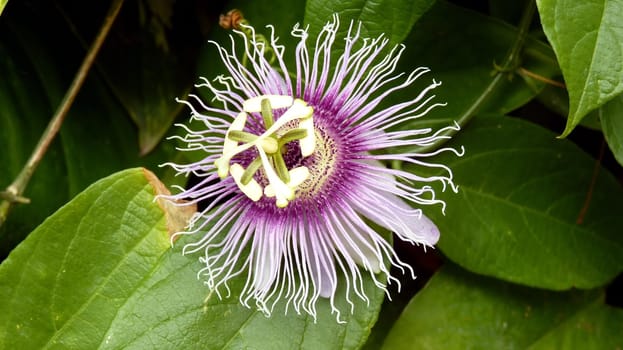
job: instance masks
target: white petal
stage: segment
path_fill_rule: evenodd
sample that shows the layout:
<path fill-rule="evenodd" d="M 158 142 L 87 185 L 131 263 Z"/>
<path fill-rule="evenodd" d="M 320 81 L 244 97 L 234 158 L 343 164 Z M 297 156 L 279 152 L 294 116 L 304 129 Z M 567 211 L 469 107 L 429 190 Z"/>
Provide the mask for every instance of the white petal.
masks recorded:
<path fill-rule="evenodd" d="M 402 239 L 431 246 L 437 243 L 439 239 L 440 233 L 436 225 L 422 213 L 411 207 L 400 198 L 388 192 L 377 193 L 384 199 L 372 207 L 368 202 L 353 203 L 362 214 L 385 228 L 394 232 Z"/>
<path fill-rule="evenodd" d="M 274 109 L 290 107 L 293 103 L 293 99 L 291 96 L 277 95 L 263 95 L 254 97 L 244 101 L 243 104 L 243 110 L 247 112 L 261 112 L 261 101 L 264 99 L 268 99 L 271 105 L 271 108 Z"/>
<path fill-rule="evenodd" d="M 248 197 L 254 201 L 258 201 L 261 197 L 263 192 L 262 188 L 256 180 L 252 178 L 247 185 L 242 184 L 241 178 L 245 170 L 240 164 L 235 163 L 231 165 L 231 166 L 229 171 L 241 191 Z"/>
<path fill-rule="evenodd" d="M 310 156 L 314 151 L 316 143 L 314 126 L 313 121 L 313 116 L 308 118 L 302 119 L 299 122 L 299 128 L 307 130 L 307 136 L 299 140 L 300 147 L 302 156 L 305 157 Z"/>
<path fill-rule="evenodd" d="M 231 131 L 242 131 L 246 123 L 247 118 L 247 114 L 241 111 L 233 121 L 228 129 L 227 134 Z M 223 149 L 223 154 L 229 153 L 238 146 L 238 142 L 231 140 L 227 137 L 225 138 Z"/>
<path fill-rule="evenodd" d="M 307 167 L 303 166 L 302 166 L 290 170 L 289 173 L 290 177 L 290 181 L 288 182 L 288 186 L 293 189 L 295 189 L 306 180 L 310 175 L 310 173 Z"/>

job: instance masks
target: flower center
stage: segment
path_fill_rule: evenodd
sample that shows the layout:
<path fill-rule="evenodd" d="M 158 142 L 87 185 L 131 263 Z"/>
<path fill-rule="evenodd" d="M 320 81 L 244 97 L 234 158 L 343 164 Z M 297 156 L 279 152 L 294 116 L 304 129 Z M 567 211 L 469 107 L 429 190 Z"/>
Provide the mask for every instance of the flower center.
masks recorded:
<path fill-rule="evenodd" d="M 328 129 L 317 119 L 314 128 L 316 143 L 314 153 L 308 157 L 303 158 L 297 155 L 298 149 L 292 146 L 285 155 L 286 164 L 291 167 L 304 166 L 308 169 L 310 174 L 307 180 L 298 186 L 296 197 L 300 199 L 313 199 L 322 190 L 327 188 L 326 186 L 330 185 L 330 180 L 337 170 L 336 163 L 340 154 L 338 145 L 339 140 L 335 138 L 330 129 Z"/>
<path fill-rule="evenodd" d="M 316 134 L 313 121 L 313 108 L 307 105 L 304 101 L 287 96 L 275 95 L 263 95 L 244 101 L 243 106 L 243 112 L 239 113 L 228 129 L 223 146 L 223 153 L 215 162 L 219 177 L 224 180 L 229 173 L 243 193 L 254 201 L 258 201 L 262 196 L 271 197 L 276 197 L 276 205 L 281 208 L 286 207 L 295 197 L 295 193 L 298 188 L 310 175 L 309 169 L 305 166 L 299 166 L 288 170 L 284 157 L 287 143 L 298 140 L 300 153 L 303 158 L 308 157 L 314 153 L 316 146 Z M 247 121 L 248 113 L 261 112 L 265 130 L 262 134 L 258 135 L 243 131 Z M 234 156 L 251 149 L 256 149 L 258 156 L 248 164 L 246 170 L 241 164 L 231 161 Z M 266 187 L 262 186 L 253 176 L 261 169 L 267 181 Z M 289 108 L 276 122 L 273 117 L 273 109 Z M 290 127 L 297 122 L 299 127 Z"/>

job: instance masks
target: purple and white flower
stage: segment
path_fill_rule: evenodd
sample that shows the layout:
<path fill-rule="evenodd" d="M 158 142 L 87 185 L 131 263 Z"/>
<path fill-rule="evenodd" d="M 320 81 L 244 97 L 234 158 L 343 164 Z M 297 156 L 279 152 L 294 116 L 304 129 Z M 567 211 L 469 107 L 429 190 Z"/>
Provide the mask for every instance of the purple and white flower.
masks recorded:
<path fill-rule="evenodd" d="M 352 295 L 368 301 L 363 285 L 363 274 L 368 274 L 378 287 L 386 291 L 386 283 L 398 282 L 390 273 L 390 264 L 415 277 L 413 269 L 401 261 L 391 246 L 368 222 L 374 222 L 409 243 L 431 247 L 439 240 L 439 230 L 422 212 L 419 206 L 444 203 L 436 197 L 430 183 L 438 182 L 456 191 L 451 170 L 444 165 L 428 162 L 427 158 L 445 151 L 460 153 L 447 147 L 428 154 L 402 153 L 398 150 L 429 146 L 442 138 L 445 130 L 459 127 L 455 124 L 442 129 L 406 129 L 400 125 L 422 117 L 433 108 L 445 104 L 433 102 L 432 90 L 441 84 L 434 80 L 410 100 L 382 108 L 379 104 L 394 91 L 407 88 L 430 71 L 426 68 L 417 68 L 409 74 L 394 72 L 404 47 L 400 46 L 383 55 L 389 41 L 385 38 L 365 39 L 360 36 L 361 27 L 351 22 L 346 39 L 336 39 L 339 21 L 337 16 L 323 28 L 310 51 L 307 30 L 295 25 L 292 35 L 300 39 L 295 52 L 296 61 L 295 72 L 285 65 L 283 46 L 279 46 L 273 32 L 269 41 L 257 40 L 252 27 L 244 27 L 254 35 L 237 32 L 244 38 L 243 59 L 238 57 L 233 36 L 230 50 L 214 43 L 229 74 L 211 81 L 204 79 L 197 87 L 209 88 L 219 107 L 208 105 L 195 95 L 185 102 L 192 111 L 192 117 L 202 128 L 194 131 L 184 125 L 188 135 L 179 138 L 188 145 L 184 149 L 205 151 L 205 158 L 193 164 L 169 164 L 180 173 L 197 175 L 201 182 L 167 198 L 191 204 L 208 199 L 210 204 L 192 218 L 186 230 L 177 235 L 195 234 L 200 238 L 184 247 L 184 253 L 204 252 L 200 260 L 205 266 L 198 275 L 221 297 L 230 295 L 229 280 L 247 277 L 239 298 L 246 307 L 251 302 L 269 316 L 277 302 L 282 301 L 298 313 L 305 312 L 316 317 L 316 301 L 327 297 L 339 321 L 340 312 L 334 301 L 343 297 L 352 305 Z M 441 170 L 443 174 L 429 177 L 386 167 L 393 160 Z M 344 40 L 345 46 L 340 57 L 331 57 L 331 49 L 336 40 Z"/>

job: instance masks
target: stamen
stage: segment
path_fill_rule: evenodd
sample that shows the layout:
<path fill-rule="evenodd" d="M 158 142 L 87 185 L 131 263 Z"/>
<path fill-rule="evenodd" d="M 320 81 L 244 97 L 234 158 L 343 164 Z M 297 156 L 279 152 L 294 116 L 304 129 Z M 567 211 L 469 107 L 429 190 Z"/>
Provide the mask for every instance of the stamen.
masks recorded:
<path fill-rule="evenodd" d="M 242 184 L 247 185 L 262 164 L 261 158 L 257 157 L 250 163 L 245 171 L 242 176 L 241 179 Z"/>
<path fill-rule="evenodd" d="M 278 143 L 280 148 L 282 147 L 289 142 L 301 139 L 307 136 L 307 130 L 298 128 L 297 129 L 293 129 L 289 130 L 283 135 L 279 138 Z"/>
<path fill-rule="evenodd" d="M 263 119 L 266 131 L 267 130 L 273 125 L 274 121 L 271 105 L 270 100 L 266 98 L 265 98 L 261 100 L 261 114 L 263 118 Z"/>
<path fill-rule="evenodd" d="M 290 180 L 287 184 L 293 191 L 304 182 L 310 176 L 310 172 L 308 168 L 304 166 L 300 166 L 289 171 Z M 273 187 L 269 183 L 264 189 L 264 195 L 270 198 L 275 197 L 275 192 Z"/>
<path fill-rule="evenodd" d="M 309 169 L 305 166 L 301 166 L 293 169 L 289 171 L 290 176 L 291 180 L 288 184 L 290 187 L 295 188 L 297 187 L 305 181 L 310 175 Z"/>
<path fill-rule="evenodd" d="M 297 119 L 305 118 L 313 116 L 313 108 L 307 105 L 307 103 L 299 99 L 295 99 L 291 107 L 266 131 L 263 135 L 271 135 L 275 132 L 280 128 L 288 123 Z M 270 103 L 274 106 L 274 104 Z"/>
<path fill-rule="evenodd" d="M 222 179 L 226 177 L 229 171 L 229 162 L 232 157 L 226 158 L 225 155 L 230 154 L 235 155 L 234 150 L 238 148 L 238 142 L 227 137 L 226 137 L 224 141 L 223 148 L 223 156 L 215 161 L 215 165 L 217 169 L 218 176 Z M 248 115 L 244 112 L 240 112 L 237 116 L 232 122 L 228 130 L 228 134 L 234 131 L 241 131 L 244 127 L 246 123 Z"/>
<path fill-rule="evenodd" d="M 289 172 L 286 166 L 285 161 L 281 153 L 282 152 L 277 152 L 273 155 L 273 159 L 275 167 L 277 174 L 283 182 L 288 183 L 290 180 Z"/>
<path fill-rule="evenodd" d="M 227 153 L 224 152 L 222 156 L 213 162 L 217 168 L 218 174 L 221 179 L 225 179 L 228 174 L 229 170 L 229 164 L 231 160 L 234 156 L 255 146 L 255 143 L 248 143 L 235 147 L 234 149 Z M 227 142 L 227 139 L 224 141 Z"/>
<path fill-rule="evenodd" d="M 238 142 L 249 143 L 255 142 L 258 138 L 258 136 L 247 132 L 242 131 L 232 130 L 227 133 L 227 138 L 234 141 Z"/>
<path fill-rule="evenodd" d="M 261 197 L 263 192 L 262 188 L 257 181 L 251 178 L 247 184 L 243 184 L 241 180 L 246 170 L 238 163 L 231 164 L 230 171 L 231 175 L 234 179 L 240 190 L 249 198 L 254 201 L 258 201 Z"/>
<path fill-rule="evenodd" d="M 294 199 L 294 191 L 288 186 L 278 177 L 269 160 L 265 152 L 261 149 L 262 148 L 258 149 L 260 156 L 262 160 L 262 165 L 267 178 L 268 178 L 270 185 L 273 189 L 276 197 L 276 203 L 277 207 L 282 208 L 286 207 L 290 200 Z"/>

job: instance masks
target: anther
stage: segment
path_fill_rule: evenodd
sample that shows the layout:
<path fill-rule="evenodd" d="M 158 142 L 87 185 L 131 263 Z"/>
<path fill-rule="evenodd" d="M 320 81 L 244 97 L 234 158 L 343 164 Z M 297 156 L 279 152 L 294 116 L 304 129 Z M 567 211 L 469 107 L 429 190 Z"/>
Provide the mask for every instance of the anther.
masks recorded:
<path fill-rule="evenodd" d="M 240 180 L 243 185 L 245 185 L 249 183 L 255 174 L 262 164 L 262 161 L 260 157 L 257 157 L 251 162 L 245 170 Z"/>
<path fill-rule="evenodd" d="M 302 139 L 303 138 L 307 136 L 307 130 L 298 128 L 297 129 L 293 129 L 289 130 L 278 139 L 279 146 L 280 148 L 282 147 L 289 142 Z"/>
<path fill-rule="evenodd" d="M 247 143 L 254 142 L 258 139 L 258 136 L 247 132 L 235 130 L 232 130 L 227 133 L 227 138 L 234 141 L 239 142 Z"/>
<path fill-rule="evenodd" d="M 269 99 L 264 97 L 261 101 L 261 114 L 263 118 L 263 119 L 266 131 L 267 130 L 273 125 L 274 121 L 271 104 Z"/>
<path fill-rule="evenodd" d="M 279 177 L 283 182 L 288 183 L 290 180 L 289 172 L 286 166 L 285 161 L 281 153 L 282 152 L 277 152 L 273 155 L 273 159 L 275 167 L 276 172 Z"/>

